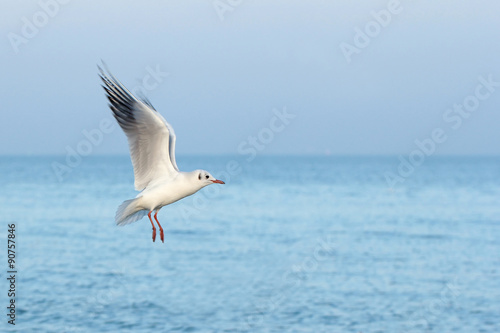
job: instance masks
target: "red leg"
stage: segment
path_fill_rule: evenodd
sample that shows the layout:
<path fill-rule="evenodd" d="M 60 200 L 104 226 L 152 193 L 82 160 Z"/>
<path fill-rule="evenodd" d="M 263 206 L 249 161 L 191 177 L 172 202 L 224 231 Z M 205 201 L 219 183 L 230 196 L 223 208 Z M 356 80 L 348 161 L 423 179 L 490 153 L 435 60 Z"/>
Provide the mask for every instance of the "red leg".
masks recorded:
<path fill-rule="evenodd" d="M 148 214 L 148 216 L 151 222 L 153 230 L 152 236 L 153 242 L 155 242 L 156 234 L 156 229 L 154 224 L 151 218 L 151 214 L 152 212 L 151 210 Z"/>
<path fill-rule="evenodd" d="M 163 243 L 164 241 L 164 234 L 163 229 L 158 220 L 157 217 L 158 210 L 157 210 L 154 215 L 154 217 L 160 229 L 160 237 L 162 241 Z"/>

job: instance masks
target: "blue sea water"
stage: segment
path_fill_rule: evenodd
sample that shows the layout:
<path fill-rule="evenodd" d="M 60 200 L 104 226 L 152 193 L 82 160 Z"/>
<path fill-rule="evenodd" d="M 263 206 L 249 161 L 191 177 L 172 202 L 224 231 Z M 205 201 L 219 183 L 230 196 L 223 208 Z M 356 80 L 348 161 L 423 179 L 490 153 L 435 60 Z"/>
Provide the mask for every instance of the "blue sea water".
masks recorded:
<path fill-rule="evenodd" d="M 0 157 L 1 214 L 0 232 L 1 260 L 0 305 L 4 310 L 0 331 L 35 332 L 438 332 L 500 332 L 500 159 L 483 157 L 438 157 L 427 160 L 401 183 L 390 188 L 383 173 L 397 171 L 399 160 L 395 157 L 259 157 L 249 162 L 237 156 L 178 156 L 180 169 L 207 169 L 215 175 L 226 172 L 227 185 L 211 186 L 189 198 L 162 209 L 158 216 L 165 230 L 166 242 L 151 241 L 151 227 L 147 218 L 126 227 L 115 227 L 113 219 L 116 208 L 122 201 L 134 197 L 132 168 L 127 156 L 87 157 L 59 180 L 52 168 L 52 162 L 65 163 L 63 156 L 43 157 Z M 8 286 L 5 276 L 7 269 L 6 242 L 9 223 L 16 223 L 16 306 L 16 327 L 7 324 Z"/>

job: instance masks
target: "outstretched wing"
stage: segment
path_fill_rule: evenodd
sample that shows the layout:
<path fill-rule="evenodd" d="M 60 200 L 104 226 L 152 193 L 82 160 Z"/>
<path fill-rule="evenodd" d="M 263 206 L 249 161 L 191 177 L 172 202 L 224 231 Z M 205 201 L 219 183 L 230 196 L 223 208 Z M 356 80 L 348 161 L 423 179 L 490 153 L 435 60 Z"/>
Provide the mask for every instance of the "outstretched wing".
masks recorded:
<path fill-rule="evenodd" d="M 106 91 L 109 104 L 114 116 L 125 133 L 128 139 L 131 158 L 134 170 L 135 182 L 135 189 L 141 191 L 151 182 L 160 178 L 173 178 L 179 171 L 175 161 L 175 144 L 176 138 L 172 127 L 153 107 L 147 99 L 138 99 L 117 80 L 108 70 L 106 74 L 99 66 L 100 76 L 104 83 L 103 87 Z"/>

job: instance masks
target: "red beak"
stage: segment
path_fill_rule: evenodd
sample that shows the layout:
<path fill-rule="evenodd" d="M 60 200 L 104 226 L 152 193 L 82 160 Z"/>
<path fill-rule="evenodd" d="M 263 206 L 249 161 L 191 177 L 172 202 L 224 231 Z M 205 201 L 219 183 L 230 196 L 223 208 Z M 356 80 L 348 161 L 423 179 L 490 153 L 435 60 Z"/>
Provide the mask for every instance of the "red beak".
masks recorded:
<path fill-rule="evenodd" d="M 211 182 L 221 184 L 225 184 L 225 182 L 221 180 L 214 180 Z"/>

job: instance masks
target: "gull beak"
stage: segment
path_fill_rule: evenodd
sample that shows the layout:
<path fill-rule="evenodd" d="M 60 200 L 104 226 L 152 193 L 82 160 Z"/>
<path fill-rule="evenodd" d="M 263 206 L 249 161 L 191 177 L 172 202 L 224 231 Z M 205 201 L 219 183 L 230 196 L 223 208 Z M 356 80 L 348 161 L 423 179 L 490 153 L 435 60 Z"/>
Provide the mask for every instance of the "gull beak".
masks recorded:
<path fill-rule="evenodd" d="M 212 180 L 213 183 L 221 184 L 225 184 L 225 182 L 221 180 Z"/>

